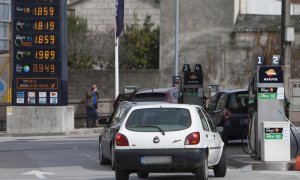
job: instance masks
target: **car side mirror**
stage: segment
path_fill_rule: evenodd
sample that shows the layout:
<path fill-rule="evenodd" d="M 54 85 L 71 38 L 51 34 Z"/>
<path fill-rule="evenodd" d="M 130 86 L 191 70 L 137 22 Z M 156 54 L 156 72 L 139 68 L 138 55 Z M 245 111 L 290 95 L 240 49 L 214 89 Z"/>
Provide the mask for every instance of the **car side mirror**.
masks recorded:
<path fill-rule="evenodd" d="M 100 125 L 101 124 L 105 124 L 105 125 L 109 124 L 109 118 L 103 118 L 99 120 Z"/>
<path fill-rule="evenodd" d="M 219 126 L 217 128 L 216 126 L 216 131 L 219 133 L 223 133 L 224 132 L 224 128 Z"/>

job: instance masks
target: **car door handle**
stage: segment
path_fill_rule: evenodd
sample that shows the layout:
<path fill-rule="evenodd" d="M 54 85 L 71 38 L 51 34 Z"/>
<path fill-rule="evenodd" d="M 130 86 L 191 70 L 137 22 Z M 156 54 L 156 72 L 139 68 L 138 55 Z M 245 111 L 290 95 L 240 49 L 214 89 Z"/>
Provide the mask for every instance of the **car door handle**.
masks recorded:
<path fill-rule="evenodd" d="M 206 138 L 208 138 L 208 134 L 206 134 Z"/>

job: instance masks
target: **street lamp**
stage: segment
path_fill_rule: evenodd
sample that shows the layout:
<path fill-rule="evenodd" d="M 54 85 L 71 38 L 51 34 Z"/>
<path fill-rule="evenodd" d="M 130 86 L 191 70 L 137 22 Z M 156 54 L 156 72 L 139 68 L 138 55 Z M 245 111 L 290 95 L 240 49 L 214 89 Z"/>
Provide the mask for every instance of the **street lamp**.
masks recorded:
<path fill-rule="evenodd" d="M 176 0 L 176 20 L 175 35 L 175 76 L 178 76 L 178 42 L 179 26 L 178 28 L 179 24 L 179 0 Z"/>

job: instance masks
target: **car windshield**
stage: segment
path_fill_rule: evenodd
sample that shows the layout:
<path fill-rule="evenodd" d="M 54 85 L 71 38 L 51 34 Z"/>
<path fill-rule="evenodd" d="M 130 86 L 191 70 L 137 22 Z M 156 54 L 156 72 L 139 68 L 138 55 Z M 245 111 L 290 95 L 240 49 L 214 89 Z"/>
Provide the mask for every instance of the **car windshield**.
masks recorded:
<path fill-rule="evenodd" d="M 157 101 L 165 101 L 166 98 L 165 95 L 166 97 L 165 93 L 156 93 L 152 92 L 154 93 L 144 93 L 136 94 L 132 100 L 132 102 L 142 102 Z"/>
<path fill-rule="evenodd" d="M 237 92 L 239 93 L 234 93 L 230 95 L 229 104 L 229 108 L 231 112 L 236 113 L 247 113 L 248 111 L 248 98 L 249 100 L 248 93 L 246 92 Z"/>
<path fill-rule="evenodd" d="M 125 126 L 128 130 L 142 132 L 156 132 L 163 131 L 163 132 L 183 130 L 186 129 L 191 126 L 191 118 L 190 113 L 188 109 L 180 108 L 148 108 L 146 109 L 142 109 L 134 110 L 129 116 Z"/>

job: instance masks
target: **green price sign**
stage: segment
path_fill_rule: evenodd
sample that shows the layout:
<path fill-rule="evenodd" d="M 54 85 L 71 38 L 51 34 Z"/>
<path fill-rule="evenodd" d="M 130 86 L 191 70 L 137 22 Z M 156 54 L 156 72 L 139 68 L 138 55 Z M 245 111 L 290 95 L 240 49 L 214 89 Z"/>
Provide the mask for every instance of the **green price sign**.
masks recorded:
<path fill-rule="evenodd" d="M 283 139 L 283 134 L 281 133 L 266 133 L 265 135 L 265 139 L 273 140 L 280 139 L 280 140 Z"/>
<path fill-rule="evenodd" d="M 273 93 L 259 93 L 258 95 L 259 99 L 265 100 L 264 99 L 272 100 L 270 99 L 277 99 L 277 94 Z"/>

